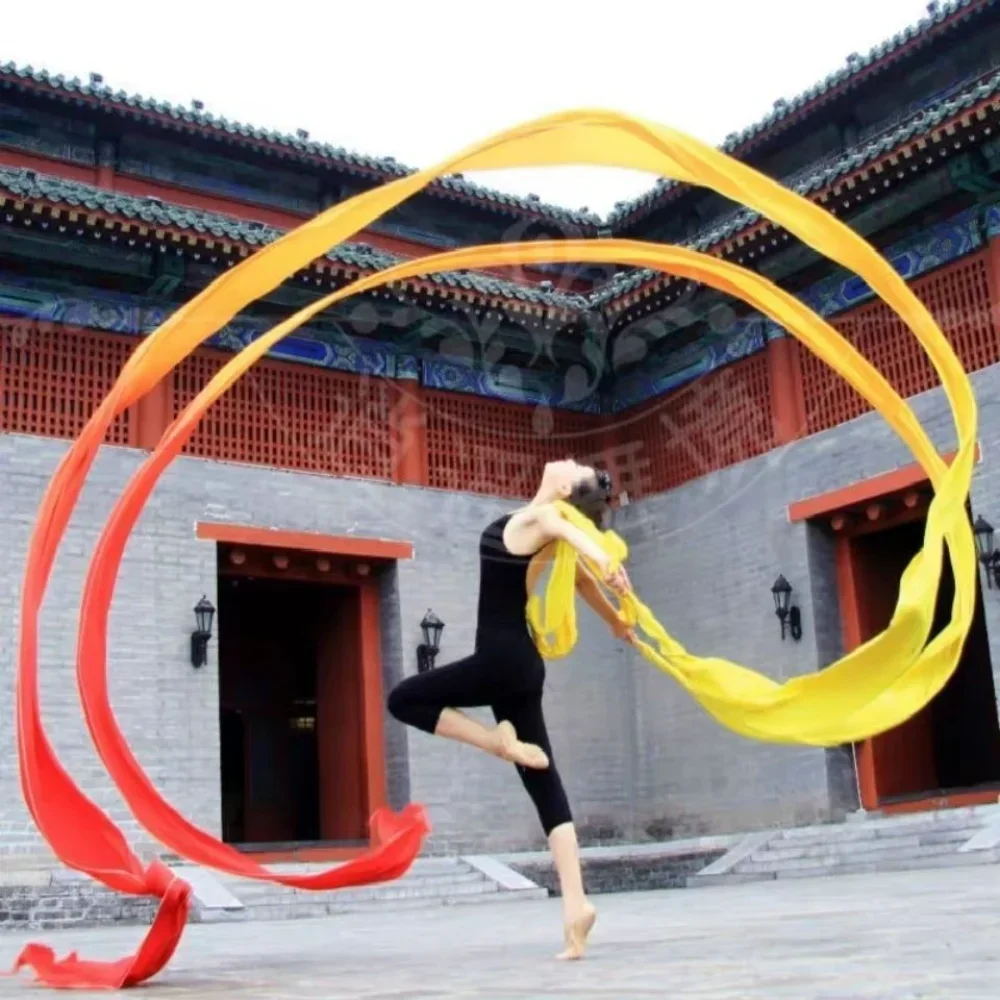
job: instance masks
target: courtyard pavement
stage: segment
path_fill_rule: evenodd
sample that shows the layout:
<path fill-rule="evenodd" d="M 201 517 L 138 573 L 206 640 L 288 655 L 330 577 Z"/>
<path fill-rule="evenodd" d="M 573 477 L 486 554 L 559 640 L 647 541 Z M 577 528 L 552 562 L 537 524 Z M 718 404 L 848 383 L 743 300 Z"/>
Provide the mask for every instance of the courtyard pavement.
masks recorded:
<path fill-rule="evenodd" d="M 344 915 L 319 921 L 191 926 L 173 963 L 142 995 L 149 1000 L 239 997 L 278 1000 L 454 1000 L 484 1000 L 697 998 L 701 1000 L 837 1000 L 943 998 L 950 1000 L 996 1000 L 1000 995 L 1000 870 L 1000 866 L 762 883 L 752 885 L 595 897 L 600 916 L 587 961 L 566 965 L 551 958 L 560 944 L 559 904 L 556 900 Z M 0 964 L 7 967 L 24 940 L 47 940 L 62 954 L 77 947 L 84 957 L 119 957 L 136 946 L 137 927 L 28 935 L 0 934 Z M 0 998 L 40 996 L 29 982 L 0 977 Z"/>

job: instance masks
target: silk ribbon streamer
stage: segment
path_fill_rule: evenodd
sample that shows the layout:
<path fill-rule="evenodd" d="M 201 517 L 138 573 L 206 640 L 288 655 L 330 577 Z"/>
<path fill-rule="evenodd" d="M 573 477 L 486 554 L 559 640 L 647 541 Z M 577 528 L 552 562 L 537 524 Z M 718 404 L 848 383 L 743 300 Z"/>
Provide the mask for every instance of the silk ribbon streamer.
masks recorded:
<path fill-rule="evenodd" d="M 642 650 L 676 677 L 723 723 L 755 737 L 809 743 L 844 742 L 837 732 L 880 731 L 923 705 L 952 673 L 971 620 L 975 590 L 974 545 L 963 505 L 971 478 L 976 422 L 974 397 L 962 367 L 932 318 L 896 273 L 871 247 L 826 212 L 710 147 L 675 131 L 613 113 L 584 111 L 551 116 L 490 139 L 441 165 L 349 199 L 267 246 L 213 282 L 138 346 L 109 394 L 62 460 L 46 492 L 29 549 L 22 598 L 18 694 L 18 734 L 22 784 L 30 812 L 62 861 L 121 891 L 153 894 L 163 899 L 157 919 L 138 955 L 118 963 L 56 962 L 33 946 L 21 956 L 50 986 L 128 986 L 154 975 L 170 957 L 182 929 L 190 892 L 157 866 L 144 870 L 113 823 L 78 789 L 58 762 L 42 728 L 37 692 L 38 614 L 59 542 L 110 421 L 149 390 L 187 354 L 253 300 L 438 177 L 463 170 L 585 162 L 645 170 L 708 186 L 769 216 L 814 248 L 861 275 L 901 316 L 928 351 L 954 410 L 960 446 L 952 466 L 945 466 L 908 407 L 842 337 L 765 280 L 720 261 L 672 248 L 609 240 L 467 249 L 407 263 L 355 283 L 300 312 L 232 359 L 173 425 L 123 495 L 98 546 L 85 591 L 79 648 L 78 674 L 88 725 L 106 767 L 142 824 L 179 853 L 227 871 L 237 862 L 224 846 L 193 826 L 161 799 L 127 748 L 107 703 L 105 648 L 107 606 L 127 535 L 157 477 L 191 434 L 203 410 L 273 343 L 331 303 L 367 288 L 436 270 L 547 259 L 631 262 L 681 273 L 685 254 L 704 262 L 704 281 L 732 290 L 777 318 L 872 400 L 911 448 L 935 486 L 923 548 L 904 575 L 898 607 L 887 630 L 825 672 L 778 685 L 761 675 L 721 660 L 700 660 L 683 651 L 636 601 L 622 609 L 655 642 Z M 372 877 L 388 877 L 406 868 L 425 829 L 423 815 L 418 808 L 384 823 L 385 843 L 375 849 Z M 956 587 L 952 621 L 927 645 L 945 539 L 951 548 Z M 571 613 L 552 576 L 544 605 L 544 624 L 560 621 L 552 654 L 566 653 L 574 638 Z M 868 698 L 842 689 L 857 679 Z M 275 878 L 252 865 L 254 878 Z M 819 723 L 806 718 L 812 709 L 821 710 Z M 561 551 L 556 562 L 565 567 L 570 554 Z M 601 544 L 621 547 L 610 535 Z"/>

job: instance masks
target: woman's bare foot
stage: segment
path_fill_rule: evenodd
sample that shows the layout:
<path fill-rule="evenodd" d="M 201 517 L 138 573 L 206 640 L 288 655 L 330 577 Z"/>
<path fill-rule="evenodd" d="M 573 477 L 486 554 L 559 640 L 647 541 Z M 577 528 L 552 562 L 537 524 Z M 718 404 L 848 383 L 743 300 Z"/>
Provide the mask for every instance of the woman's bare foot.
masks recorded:
<path fill-rule="evenodd" d="M 596 909 L 588 902 L 580 915 L 570 920 L 565 926 L 565 936 L 566 948 L 556 957 L 560 960 L 578 960 L 582 958 L 586 948 L 587 940 L 596 920 Z"/>
<path fill-rule="evenodd" d="M 514 726 L 507 720 L 498 723 L 497 730 L 500 746 L 500 756 L 505 760 L 526 767 L 534 769 L 547 769 L 549 765 L 549 759 L 545 752 L 538 746 L 522 742 L 518 739 Z"/>

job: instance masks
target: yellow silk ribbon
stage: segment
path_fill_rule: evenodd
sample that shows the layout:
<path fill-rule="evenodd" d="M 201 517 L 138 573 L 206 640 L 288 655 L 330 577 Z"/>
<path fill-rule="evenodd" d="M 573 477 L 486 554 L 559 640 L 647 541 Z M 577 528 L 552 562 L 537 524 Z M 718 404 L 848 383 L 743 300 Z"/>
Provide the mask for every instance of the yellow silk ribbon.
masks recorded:
<path fill-rule="evenodd" d="M 878 409 L 913 452 L 934 486 L 923 548 L 904 573 L 897 608 L 886 630 L 827 669 L 782 683 L 723 659 L 695 657 L 672 638 L 634 594 L 623 601 L 622 614 L 646 636 L 640 648 L 652 663 L 674 677 L 719 721 L 745 736 L 778 742 L 833 745 L 869 737 L 906 721 L 940 690 L 956 667 L 972 619 L 976 589 L 975 547 L 964 505 L 970 488 L 976 433 L 976 404 L 966 373 L 932 317 L 895 271 L 871 246 L 826 211 L 721 152 L 677 131 L 609 111 L 578 111 L 550 116 L 498 135 L 432 168 L 346 200 L 244 260 L 183 306 L 141 344 L 125 367 L 104 405 L 118 413 L 147 392 L 182 359 L 251 302 L 439 177 L 461 171 L 553 164 L 598 164 L 643 170 L 711 188 L 766 215 L 819 252 L 860 275 L 904 321 L 930 355 L 953 411 L 959 447 L 951 466 L 945 464 L 908 405 L 848 342 L 804 305 L 762 277 L 721 260 L 680 248 L 622 240 L 579 240 L 464 248 L 404 263 L 358 281 L 294 314 L 230 360 L 189 406 L 202 412 L 280 339 L 335 302 L 362 291 L 416 276 L 454 269 L 550 261 L 621 262 L 687 276 L 744 299 L 781 324 L 828 363 Z M 533 595 L 528 611 L 541 650 L 548 656 L 566 655 L 576 640 L 573 588 L 574 552 L 561 543 L 544 595 Z M 946 542 L 955 574 L 955 595 L 950 623 L 928 644 Z M 618 560 L 625 557 L 624 542 L 612 534 L 602 535 L 571 508 L 563 510 Z"/>

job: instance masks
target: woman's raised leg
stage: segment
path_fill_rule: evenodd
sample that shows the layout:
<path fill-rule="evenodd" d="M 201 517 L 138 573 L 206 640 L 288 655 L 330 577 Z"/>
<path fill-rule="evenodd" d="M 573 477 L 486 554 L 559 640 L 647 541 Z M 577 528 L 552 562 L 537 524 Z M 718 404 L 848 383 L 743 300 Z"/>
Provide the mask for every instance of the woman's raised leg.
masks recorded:
<path fill-rule="evenodd" d="M 462 707 L 474 707 L 489 705 L 498 694 L 498 685 L 501 674 L 494 664 L 487 664 L 476 653 L 462 660 L 405 679 L 389 694 L 388 705 L 390 713 L 400 721 L 426 732 L 473 746 L 490 754 L 528 768 L 544 768 L 548 766 L 548 757 L 536 746 L 522 742 L 510 722 L 502 722 L 495 727 L 488 727 L 458 710 Z"/>

